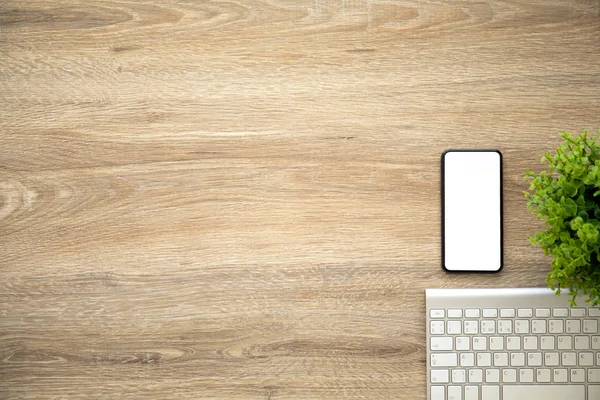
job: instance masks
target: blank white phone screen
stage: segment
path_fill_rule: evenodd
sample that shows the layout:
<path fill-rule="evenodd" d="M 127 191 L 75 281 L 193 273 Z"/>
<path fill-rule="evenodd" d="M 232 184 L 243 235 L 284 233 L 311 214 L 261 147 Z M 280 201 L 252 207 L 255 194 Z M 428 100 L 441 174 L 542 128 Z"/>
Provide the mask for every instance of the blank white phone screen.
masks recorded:
<path fill-rule="evenodd" d="M 444 210 L 443 239 L 443 264 L 446 269 L 452 271 L 498 271 L 502 266 L 501 162 L 501 154 L 496 151 L 447 151 L 443 157 L 444 168 L 443 181 L 444 194 L 443 203 Z"/>

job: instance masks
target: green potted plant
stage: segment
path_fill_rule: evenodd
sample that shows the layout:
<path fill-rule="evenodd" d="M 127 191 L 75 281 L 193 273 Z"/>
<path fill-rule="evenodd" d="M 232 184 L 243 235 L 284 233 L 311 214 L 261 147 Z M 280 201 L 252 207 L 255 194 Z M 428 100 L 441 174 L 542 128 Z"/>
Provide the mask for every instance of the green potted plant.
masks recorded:
<path fill-rule="evenodd" d="M 556 150 L 555 154 L 549 152 L 542 157 L 541 161 L 548 163 L 548 169 L 537 174 L 528 169 L 525 174 L 525 180 L 531 180 L 529 191 L 524 192 L 529 210 L 539 219 L 544 221 L 548 228 L 528 238 L 534 246 L 540 246 L 548 256 L 552 256 L 551 269 L 546 278 L 548 285 L 559 294 L 561 289 L 569 289 L 571 296 L 571 305 L 575 305 L 576 296 L 587 296 L 591 305 L 600 305 L 600 145 L 597 141 L 600 135 L 589 135 L 588 130 L 578 135 L 564 132 L 559 135 L 565 140 Z"/>

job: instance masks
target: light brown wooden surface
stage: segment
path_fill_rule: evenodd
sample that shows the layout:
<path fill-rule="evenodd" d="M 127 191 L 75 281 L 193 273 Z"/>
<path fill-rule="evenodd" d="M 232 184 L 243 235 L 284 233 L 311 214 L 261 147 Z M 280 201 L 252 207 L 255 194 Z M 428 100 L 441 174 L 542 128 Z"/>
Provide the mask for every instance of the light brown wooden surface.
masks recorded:
<path fill-rule="evenodd" d="M 596 1 L 234 1 L 1 1 L 0 11 L 0 399 L 212 398 L 217 399 L 425 399 L 424 288 L 431 287 L 543 286 L 549 261 L 525 239 L 540 226 L 524 207 L 522 174 L 528 166 L 538 170 L 540 154 L 559 144 L 558 131 L 600 128 L 600 3 Z M 440 269 L 440 153 L 448 147 L 496 147 L 505 154 L 505 270 L 495 275 L 449 275 Z"/>

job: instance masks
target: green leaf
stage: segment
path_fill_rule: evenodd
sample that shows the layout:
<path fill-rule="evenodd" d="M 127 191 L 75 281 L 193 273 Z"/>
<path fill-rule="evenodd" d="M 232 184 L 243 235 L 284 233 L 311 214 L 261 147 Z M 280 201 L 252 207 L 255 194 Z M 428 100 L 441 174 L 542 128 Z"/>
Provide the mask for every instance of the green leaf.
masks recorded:
<path fill-rule="evenodd" d="M 589 216 L 587 212 L 585 211 L 581 211 L 576 215 L 579 217 L 585 222 L 587 222 L 589 220 Z"/>
<path fill-rule="evenodd" d="M 559 236 L 561 241 L 564 242 L 568 242 L 571 237 L 569 233 L 565 231 L 562 231 Z"/>
<path fill-rule="evenodd" d="M 566 196 L 570 197 L 574 197 L 577 193 L 577 189 L 579 189 L 574 184 L 569 182 L 565 182 L 564 186 L 563 184 L 563 189 Z"/>
<path fill-rule="evenodd" d="M 562 202 L 563 207 L 564 211 L 563 215 L 567 217 L 573 217 L 578 214 L 577 213 L 577 205 L 573 199 L 569 198 L 568 198 Z"/>
<path fill-rule="evenodd" d="M 538 232 L 528 238 L 532 245 L 541 247 L 545 254 L 552 257 L 551 268 L 547 276 L 549 286 L 556 289 L 567 288 L 571 290 L 574 303 L 576 297 L 582 294 L 589 296 L 590 304 L 597 304 L 600 300 L 600 202 L 598 198 L 600 193 L 600 132 L 590 136 L 586 130 L 576 136 L 566 131 L 559 134 L 564 140 L 554 153 L 548 151 L 542 158 L 542 163 L 546 163 L 546 168 L 537 174 L 528 169 L 523 178 L 530 183 L 529 190 L 523 192 L 527 202 L 527 208 L 539 219 L 545 222 L 546 230 Z"/>
<path fill-rule="evenodd" d="M 583 220 L 581 217 L 577 217 L 573 219 L 570 224 L 571 229 L 575 230 L 579 230 L 583 225 L 584 221 Z"/>

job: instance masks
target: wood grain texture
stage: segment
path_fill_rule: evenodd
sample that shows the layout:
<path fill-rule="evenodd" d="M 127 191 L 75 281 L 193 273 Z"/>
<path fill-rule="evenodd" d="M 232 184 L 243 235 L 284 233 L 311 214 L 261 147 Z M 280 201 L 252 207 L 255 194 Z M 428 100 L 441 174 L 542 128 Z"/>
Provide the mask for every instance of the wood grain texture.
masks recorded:
<path fill-rule="evenodd" d="M 425 399 L 424 288 L 429 287 L 543 286 L 549 261 L 525 239 L 540 226 L 524 207 L 522 173 L 527 167 L 538 168 L 541 154 L 559 143 L 557 131 L 600 128 L 600 3 L 596 1 L 489 1 L 282 0 L 210 1 L 3 1 L 0 11 L 0 399 L 194 399 Z M 440 270 L 440 229 L 439 156 L 447 147 L 497 147 L 505 158 L 505 271 L 495 275 L 451 275 Z"/>

